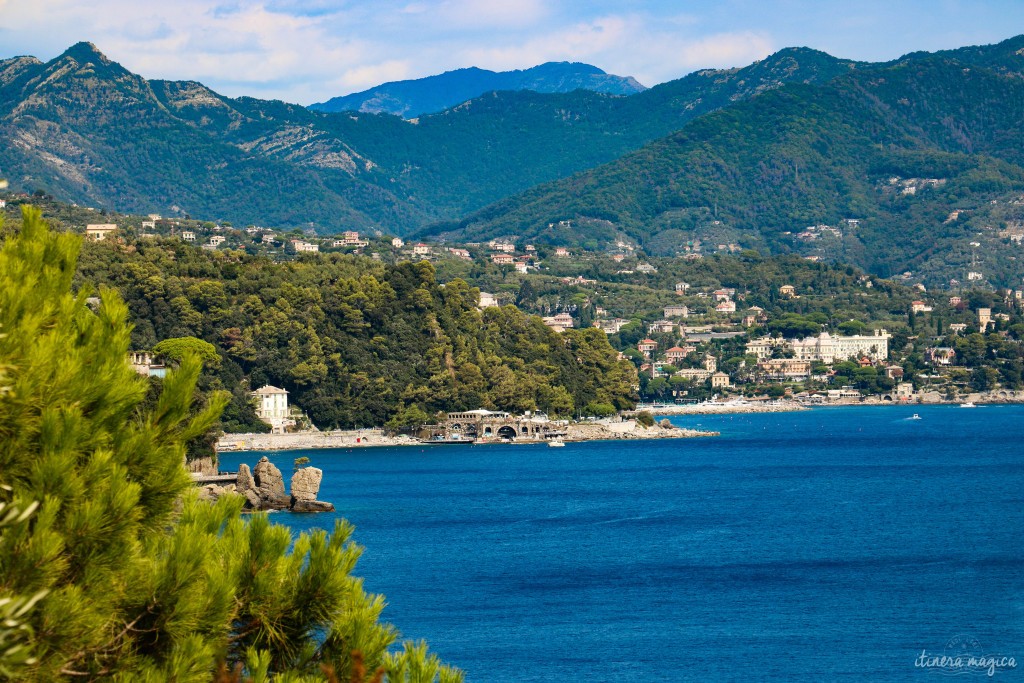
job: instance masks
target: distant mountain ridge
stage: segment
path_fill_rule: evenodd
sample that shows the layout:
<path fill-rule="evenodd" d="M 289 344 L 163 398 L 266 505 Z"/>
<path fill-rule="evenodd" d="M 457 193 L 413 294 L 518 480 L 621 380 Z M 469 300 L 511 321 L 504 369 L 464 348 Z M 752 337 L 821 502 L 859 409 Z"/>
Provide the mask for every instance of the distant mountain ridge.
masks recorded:
<path fill-rule="evenodd" d="M 311 109 L 327 112 L 356 111 L 367 113 L 388 113 L 408 119 L 442 111 L 492 91 L 514 91 L 527 90 L 540 93 L 567 93 L 578 89 L 613 95 L 632 95 L 648 89 L 632 77 L 625 77 L 608 74 L 595 66 L 573 62 L 548 62 L 528 69 L 496 72 L 475 67 L 459 69 L 419 79 L 388 82 L 361 92 L 332 98 L 326 102 L 310 105 Z"/>
<path fill-rule="evenodd" d="M 678 129 L 694 118 L 791 82 L 822 83 L 859 66 L 807 48 L 789 48 L 742 69 L 704 70 L 625 98 L 580 90 L 567 93 L 493 92 L 413 123 L 388 115 L 323 113 L 278 101 L 224 97 L 197 82 L 146 80 L 105 57 L 93 44 L 81 42 L 47 63 L 26 56 L 0 61 L 0 134 L 8 144 L 0 146 L 0 171 L 14 189 L 43 190 L 69 202 L 133 212 L 204 216 L 244 224 L 310 228 L 325 234 L 346 229 L 377 229 L 401 235 L 439 220 L 454 219 L 533 186 L 607 162 Z"/>

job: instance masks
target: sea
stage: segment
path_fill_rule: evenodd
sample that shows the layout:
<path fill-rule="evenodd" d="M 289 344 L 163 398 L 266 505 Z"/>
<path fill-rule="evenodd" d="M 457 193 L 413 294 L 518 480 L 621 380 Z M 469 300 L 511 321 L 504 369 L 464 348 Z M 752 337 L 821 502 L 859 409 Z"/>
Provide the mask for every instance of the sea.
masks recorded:
<path fill-rule="evenodd" d="M 822 407 L 800 412 L 673 417 L 673 424 L 721 432 L 713 438 L 568 443 L 563 449 L 537 445 L 439 446 L 297 451 L 266 454 L 288 475 L 300 455 L 325 472 L 319 498 L 336 504 L 338 513 L 305 514 L 275 513 L 272 518 L 296 531 L 332 527 L 337 514 L 356 525 L 355 540 L 366 549 L 354 573 L 365 579 L 365 588 L 388 598 L 384 616 L 409 640 L 425 639 L 442 659 L 465 670 L 467 681 L 510 683 L 569 681 L 863 681 L 1024 680 L 1024 406 L 953 406 Z M 221 468 L 256 462 L 263 453 L 224 453 Z"/>

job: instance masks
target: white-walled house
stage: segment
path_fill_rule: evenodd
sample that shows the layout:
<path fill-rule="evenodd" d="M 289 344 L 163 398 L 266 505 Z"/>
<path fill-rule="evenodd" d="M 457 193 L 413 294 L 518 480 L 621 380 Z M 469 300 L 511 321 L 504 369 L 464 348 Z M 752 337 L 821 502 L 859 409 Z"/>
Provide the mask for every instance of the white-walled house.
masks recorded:
<path fill-rule="evenodd" d="M 259 418 L 271 426 L 273 433 L 284 433 L 286 427 L 295 423 L 289 416 L 288 394 L 286 390 L 269 385 L 265 385 L 252 393 L 257 400 L 256 413 Z"/>

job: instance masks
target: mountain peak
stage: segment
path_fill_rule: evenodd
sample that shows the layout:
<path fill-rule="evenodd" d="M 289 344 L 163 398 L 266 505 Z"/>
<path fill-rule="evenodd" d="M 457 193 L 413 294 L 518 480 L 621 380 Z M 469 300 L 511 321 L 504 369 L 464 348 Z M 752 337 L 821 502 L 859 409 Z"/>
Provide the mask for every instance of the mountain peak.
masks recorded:
<path fill-rule="evenodd" d="M 564 71 L 569 71 L 579 74 L 606 75 L 606 72 L 598 67 L 588 64 L 580 62 L 558 61 L 549 61 L 524 71 L 531 72 Z"/>
<path fill-rule="evenodd" d="M 386 83 L 362 92 L 334 98 L 326 102 L 310 105 L 311 109 L 330 112 L 349 111 L 360 111 L 372 113 L 387 113 L 409 118 L 441 111 L 493 91 L 511 91 L 526 90 L 543 93 L 570 92 L 579 89 L 614 95 L 632 95 L 647 89 L 631 77 L 616 76 L 591 65 L 577 62 L 548 62 L 528 69 L 496 72 L 476 67 L 465 68 L 419 79 Z"/>
<path fill-rule="evenodd" d="M 108 64 L 112 62 L 92 43 L 87 41 L 82 41 L 73 45 L 63 52 L 58 59 L 67 58 L 73 59 L 77 62 L 82 63 L 92 62 L 102 64 Z"/>

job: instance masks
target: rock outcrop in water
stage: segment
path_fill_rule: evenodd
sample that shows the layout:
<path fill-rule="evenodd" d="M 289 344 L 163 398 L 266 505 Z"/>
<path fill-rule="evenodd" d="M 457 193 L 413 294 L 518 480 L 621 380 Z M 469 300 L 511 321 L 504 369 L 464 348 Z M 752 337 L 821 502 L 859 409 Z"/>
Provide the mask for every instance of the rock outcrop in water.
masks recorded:
<path fill-rule="evenodd" d="M 257 492 L 261 502 L 260 509 L 271 509 L 276 510 L 289 509 L 291 501 L 286 493 L 282 472 L 264 456 L 260 460 L 255 467 L 253 473 Z"/>
<path fill-rule="evenodd" d="M 322 471 L 314 467 L 304 467 L 296 471 L 291 480 L 291 510 L 297 512 L 307 512 L 330 511 L 334 509 L 334 505 L 316 499 L 322 479 Z"/>
<path fill-rule="evenodd" d="M 311 512 L 334 511 L 333 504 L 316 499 L 322 479 L 322 472 L 319 468 L 307 467 L 298 469 L 293 476 L 291 482 L 291 496 L 286 492 L 282 472 L 264 455 L 252 471 L 246 463 L 241 464 L 235 483 L 224 486 L 210 484 L 203 487 L 201 497 L 214 500 L 225 494 L 232 493 L 244 496 L 246 500 L 245 509 L 254 511 L 275 510 L 289 510 L 297 512 Z"/>

